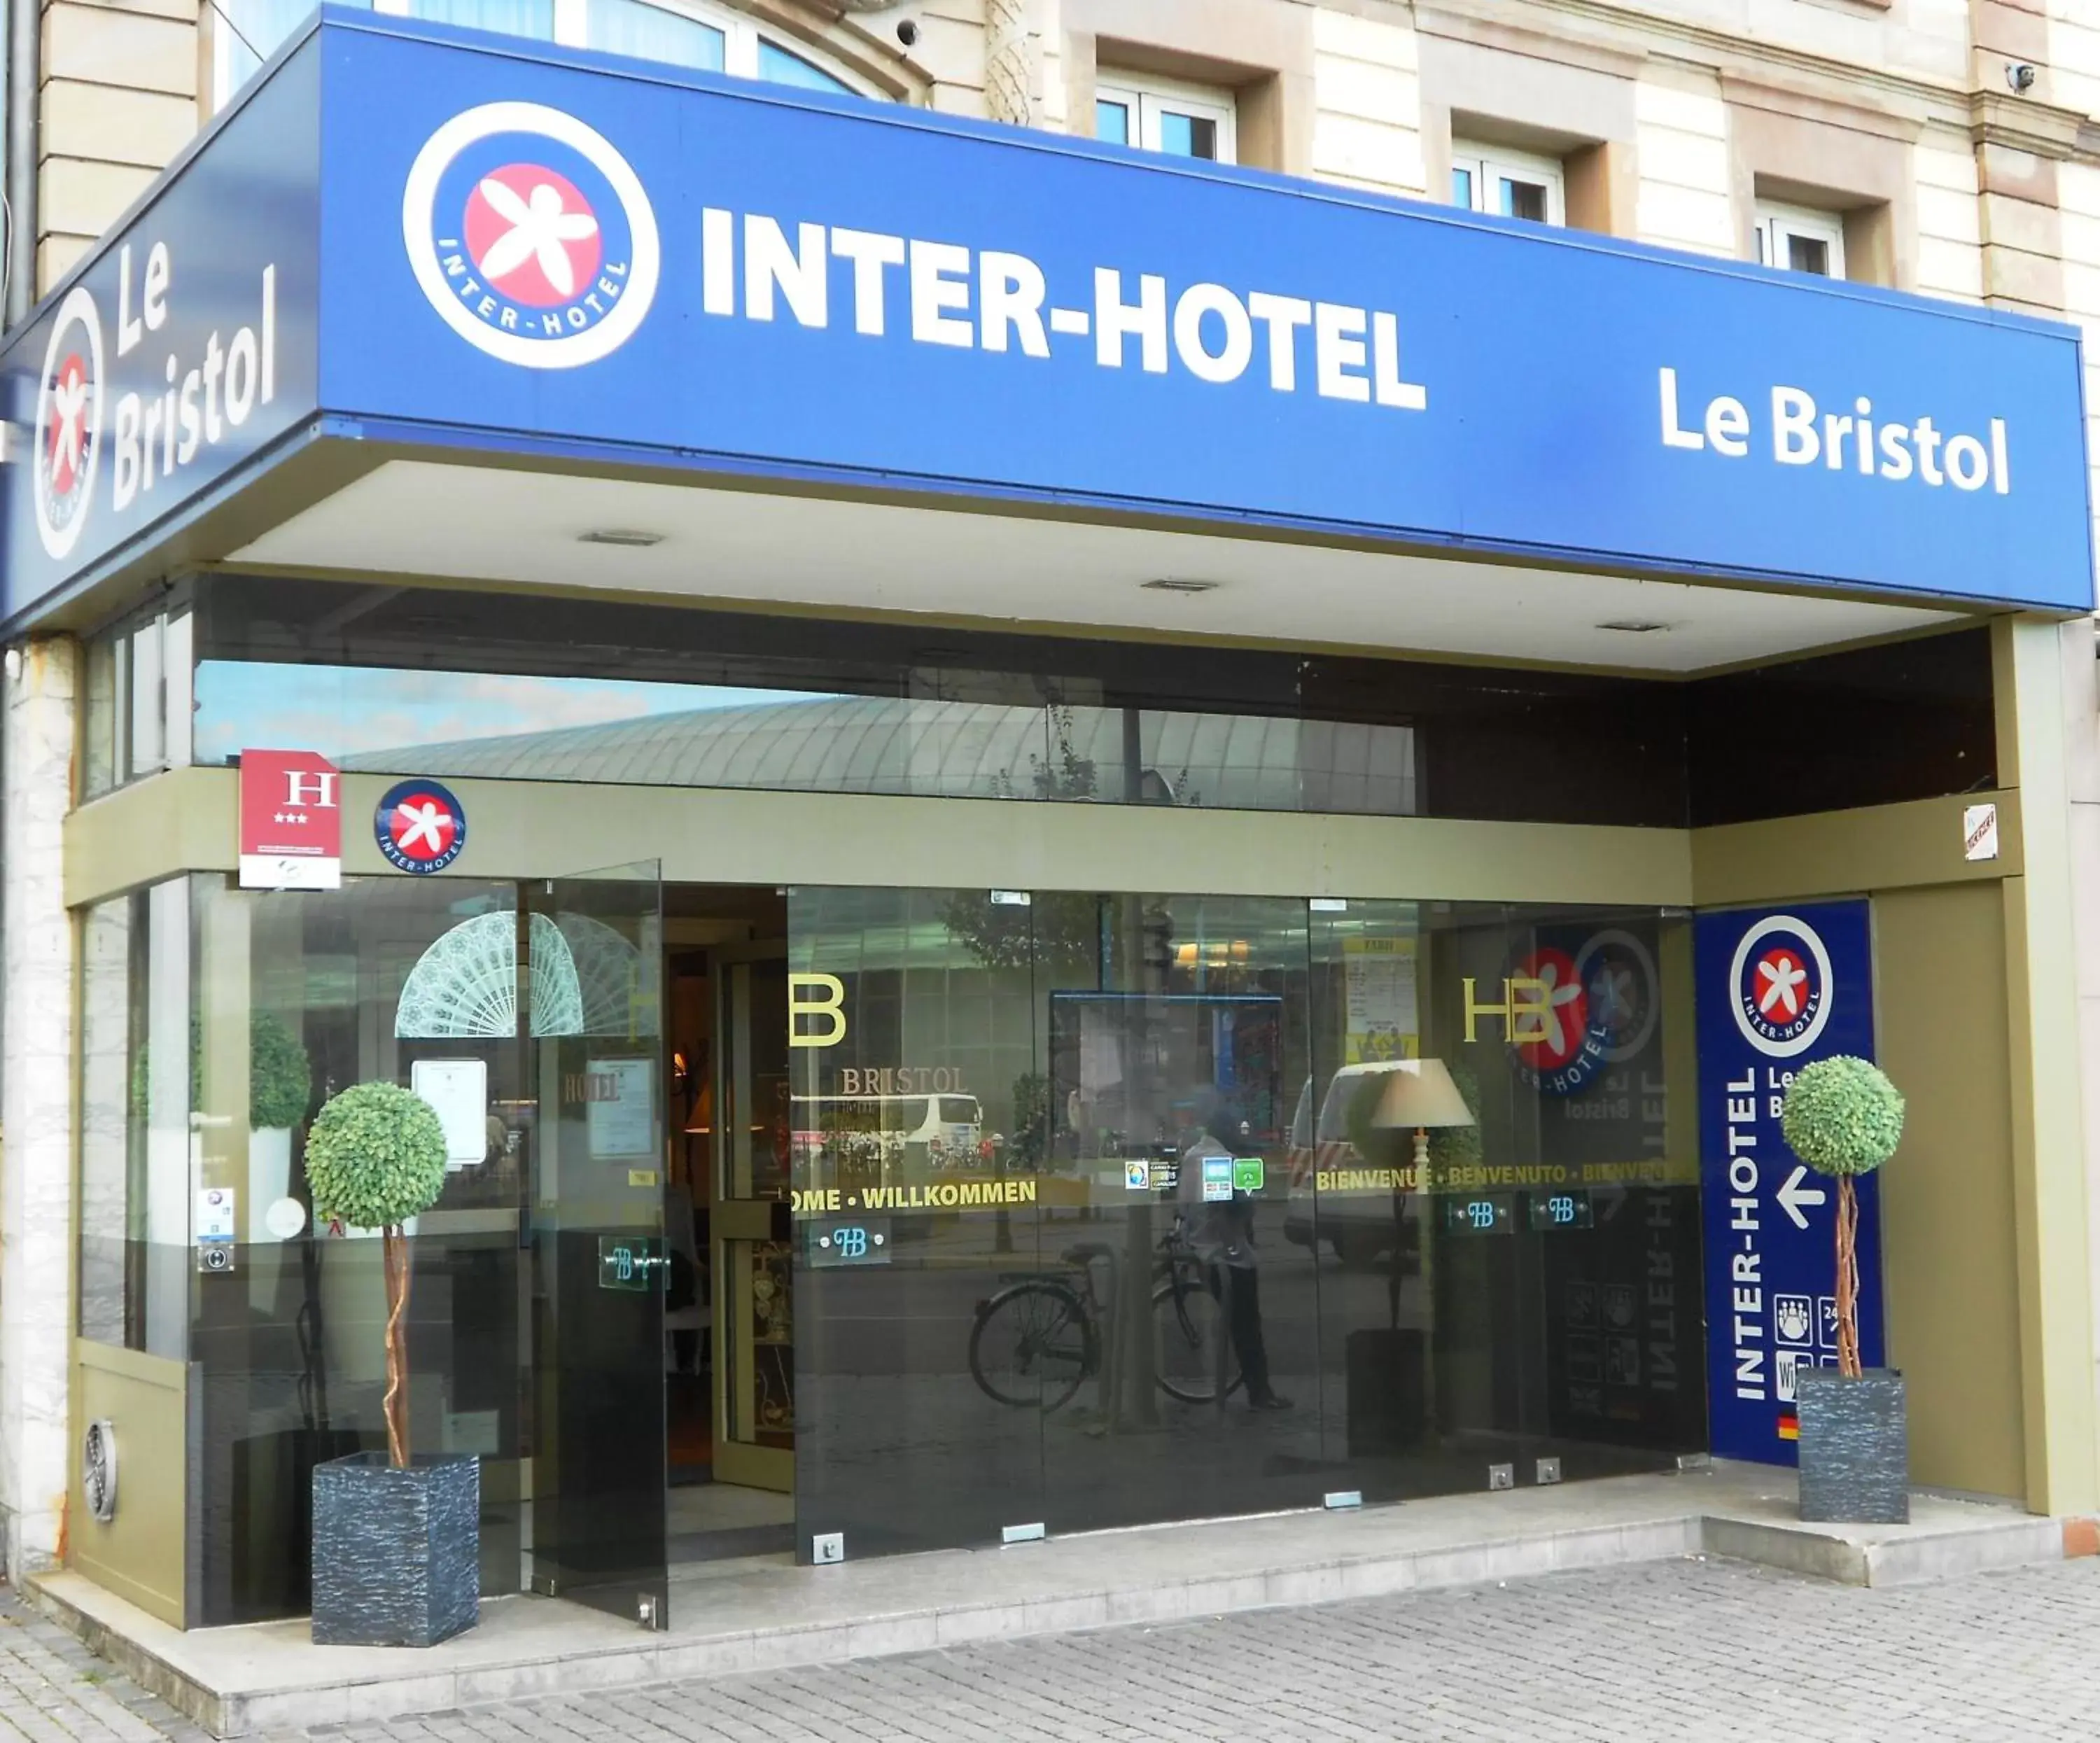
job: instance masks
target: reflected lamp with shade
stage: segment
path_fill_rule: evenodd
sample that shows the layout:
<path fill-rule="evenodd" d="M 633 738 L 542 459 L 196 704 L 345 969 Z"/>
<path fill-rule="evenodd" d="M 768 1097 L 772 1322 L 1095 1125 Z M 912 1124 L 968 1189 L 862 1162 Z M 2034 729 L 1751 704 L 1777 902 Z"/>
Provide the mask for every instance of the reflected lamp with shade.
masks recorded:
<path fill-rule="evenodd" d="M 1431 1057 L 1395 1061 L 1382 1074 L 1384 1084 L 1371 1123 L 1377 1127 L 1414 1131 L 1413 1160 L 1421 1189 L 1428 1189 L 1428 1133 L 1431 1129 L 1473 1126 L 1477 1119 L 1442 1060 Z"/>

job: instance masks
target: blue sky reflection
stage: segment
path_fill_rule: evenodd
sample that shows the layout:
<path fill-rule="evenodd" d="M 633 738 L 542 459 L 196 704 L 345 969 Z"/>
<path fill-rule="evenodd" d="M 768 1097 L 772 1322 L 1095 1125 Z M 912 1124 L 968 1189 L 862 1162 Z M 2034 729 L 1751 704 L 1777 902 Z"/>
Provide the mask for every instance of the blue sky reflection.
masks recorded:
<path fill-rule="evenodd" d="M 245 748 L 307 749 L 334 758 L 459 740 L 491 738 L 710 709 L 823 699 L 823 693 L 540 676 L 206 660 L 196 667 L 193 760 L 201 766 L 224 765 Z"/>

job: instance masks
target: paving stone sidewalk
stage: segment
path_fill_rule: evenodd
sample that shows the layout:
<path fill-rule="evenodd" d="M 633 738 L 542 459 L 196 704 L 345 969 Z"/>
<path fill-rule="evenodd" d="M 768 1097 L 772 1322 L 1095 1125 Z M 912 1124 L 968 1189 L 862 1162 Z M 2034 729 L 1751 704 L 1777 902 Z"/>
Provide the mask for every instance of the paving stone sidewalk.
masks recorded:
<path fill-rule="evenodd" d="M 1731 1562 L 1675 1561 L 1308 1608 L 1271 1611 L 633 1691 L 572 1694 L 299 1734 L 295 1743 L 1253 1743 L 1406 1739 L 1410 1743 L 2005 1743 L 2100 1738 L 2100 1560 L 2080 1560 L 1890 1591 L 1841 1587 Z M 196 1736 L 157 1703 L 80 1680 L 88 1663 L 19 1621 L 0 1636 L 0 1741 Z M 22 1688 L 44 1691 L 25 1719 L 6 1706 Z"/>
<path fill-rule="evenodd" d="M 63 1630 L 28 1611 L 4 1585 L 0 1585 L 0 1743 L 205 1743 L 207 1734 L 162 1701 L 138 1688 Z"/>

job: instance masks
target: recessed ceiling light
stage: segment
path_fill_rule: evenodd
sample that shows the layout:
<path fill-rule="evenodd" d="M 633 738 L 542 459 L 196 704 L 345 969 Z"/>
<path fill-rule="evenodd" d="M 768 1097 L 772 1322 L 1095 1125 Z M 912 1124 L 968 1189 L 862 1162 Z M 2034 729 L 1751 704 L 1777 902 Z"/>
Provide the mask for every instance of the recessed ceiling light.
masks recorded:
<path fill-rule="evenodd" d="M 1187 594 L 1198 594 L 1215 590 L 1221 585 L 1217 581 L 1202 579 L 1174 577 L 1161 577 L 1146 580 L 1140 585 L 1146 589 Z"/>
<path fill-rule="evenodd" d="M 1607 621 L 1595 626 L 1603 630 L 1633 634 L 1644 634 L 1666 631 L 1673 627 L 1670 624 L 1661 621 L 1635 620 Z"/>
<path fill-rule="evenodd" d="M 664 535 L 645 531 L 615 529 L 598 529 L 586 532 L 579 536 L 579 542 L 631 548 L 647 548 L 663 543 Z"/>

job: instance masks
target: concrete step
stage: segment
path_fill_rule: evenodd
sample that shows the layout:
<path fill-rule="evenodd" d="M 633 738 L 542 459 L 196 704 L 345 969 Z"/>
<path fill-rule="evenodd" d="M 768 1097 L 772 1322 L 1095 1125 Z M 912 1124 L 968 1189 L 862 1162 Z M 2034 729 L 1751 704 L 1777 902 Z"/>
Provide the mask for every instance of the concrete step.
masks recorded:
<path fill-rule="evenodd" d="M 559 1601 L 519 1595 L 485 1601 L 479 1628 L 428 1652 L 314 1646 L 303 1620 L 186 1632 L 169 1627 L 76 1573 L 50 1574 L 35 1582 L 36 1600 L 97 1652 L 218 1736 L 436 1711 L 559 1690 L 617 1688 L 944 1648 L 970 1642 L 1318 1603 L 1701 1554 L 1731 1556 L 1857 1586 L 1886 1586 L 2055 1559 L 2093 1535 L 2006 1507 L 1918 1496 L 1908 1526 L 1807 1525 L 1795 1518 L 1791 1472 L 1718 1463 L 1696 1472 L 1432 1499 L 1336 1513 L 1296 1513 L 1074 1537 L 1012 1547 L 899 1556 L 816 1569 L 766 1559 L 674 1570 L 668 1631 L 646 1633 L 626 1621 Z"/>

